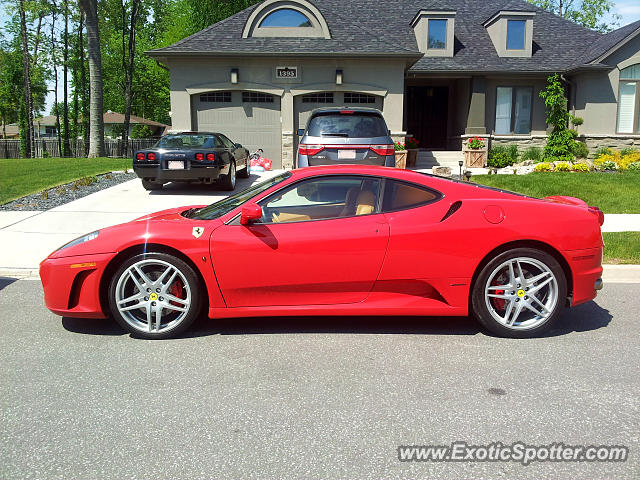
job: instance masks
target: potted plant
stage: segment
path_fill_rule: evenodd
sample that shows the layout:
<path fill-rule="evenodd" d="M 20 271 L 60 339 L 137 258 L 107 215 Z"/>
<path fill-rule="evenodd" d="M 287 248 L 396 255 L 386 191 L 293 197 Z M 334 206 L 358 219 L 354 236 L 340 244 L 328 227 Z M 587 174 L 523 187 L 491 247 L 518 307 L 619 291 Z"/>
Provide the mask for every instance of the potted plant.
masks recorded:
<path fill-rule="evenodd" d="M 394 143 L 395 159 L 395 167 L 397 168 L 406 169 L 407 151 L 404 143 L 396 142 Z"/>
<path fill-rule="evenodd" d="M 465 161 L 465 167 L 482 167 L 486 166 L 487 162 L 488 145 L 487 144 L 486 139 L 476 136 L 470 138 L 465 142 L 463 142 L 463 150 Z"/>
<path fill-rule="evenodd" d="M 407 150 L 407 166 L 415 167 L 417 164 L 417 160 L 419 144 L 418 140 L 412 137 L 407 137 L 405 145 Z"/>

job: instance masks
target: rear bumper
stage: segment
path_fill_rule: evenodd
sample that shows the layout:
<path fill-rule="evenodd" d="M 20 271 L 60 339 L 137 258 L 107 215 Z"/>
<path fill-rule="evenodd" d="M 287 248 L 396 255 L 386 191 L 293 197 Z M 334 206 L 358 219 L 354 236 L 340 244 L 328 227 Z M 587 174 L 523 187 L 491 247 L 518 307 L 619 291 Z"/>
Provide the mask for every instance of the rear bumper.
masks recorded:
<path fill-rule="evenodd" d="M 107 265 L 115 253 L 77 256 L 58 258 L 48 258 L 40 263 L 40 277 L 43 285 L 45 304 L 48 309 L 58 315 L 68 317 L 93 318 L 106 318 L 106 314 L 102 308 L 100 298 L 100 281 Z"/>
<path fill-rule="evenodd" d="M 339 161 L 328 159 L 317 159 L 304 155 L 298 155 L 296 168 L 302 168 L 310 166 L 342 165 L 346 164 L 355 165 L 373 165 L 393 167 L 395 166 L 395 156 L 381 156 L 370 158 L 351 160 L 339 160 Z"/>
<path fill-rule="evenodd" d="M 571 306 L 582 304 L 595 298 L 599 289 L 603 288 L 602 275 L 602 247 L 597 248 L 566 251 L 563 253 L 569 264 L 573 279 L 573 292 Z"/>
<path fill-rule="evenodd" d="M 142 179 L 153 179 L 159 181 L 186 181 L 209 180 L 215 180 L 221 175 L 228 173 L 229 168 L 228 165 L 223 166 L 215 165 L 207 165 L 189 166 L 185 169 L 175 170 L 162 169 L 159 165 L 151 166 L 138 166 L 134 164 L 133 169 L 137 176 Z"/>

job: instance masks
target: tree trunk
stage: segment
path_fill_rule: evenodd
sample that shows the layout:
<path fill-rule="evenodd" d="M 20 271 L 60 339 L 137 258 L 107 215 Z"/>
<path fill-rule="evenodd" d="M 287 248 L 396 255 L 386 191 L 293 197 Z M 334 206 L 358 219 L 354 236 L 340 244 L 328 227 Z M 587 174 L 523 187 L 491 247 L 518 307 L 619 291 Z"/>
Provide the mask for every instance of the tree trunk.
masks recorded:
<path fill-rule="evenodd" d="M 24 0 L 20 0 L 19 4 L 19 8 L 21 31 L 21 35 L 23 51 L 24 79 L 24 96 L 26 115 L 26 146 L 25 157 L 30 158 L 33 156 L 35 148 L 34 141 L 33 111 L 33 99 L 31 90 L 30 67 L 30 59 L 28 47 L 26 20 L 24 5 Z"/>
<path fill-rule="evenodd" d="M 55 84 L 54 93 L 54 101 L 56 121 L 56 135 L 58 147 L 58 154 L 62 156 L 61 132 L 59 111 L 58 104 L 58 93 L 57 60 L 56 56 L 55 33 L 55 26 L 56 14 L 54 10 L 52 14 L 51 35 L 51 47 L 53 68 Z M 55 2 L 54 7 L 55 9 Z"/>
<path fill-rule="evenodd" d="M 121 0 L 122 18 L 122 43 L 123 55 L 122 59 L 125 76 L 125 105 L 124 120 L 123 137 L 124 154 L 127 158 L 130 154 L 128 146 L 132 98 L 132 81 L 134 66 L 135 52 L 136 26 L 138 14 L 139 0 L 132 0 L 129 32 L 128 49 L 126 45 L 126 8 L 124 0 Z"/>
<path fill-rule="evenodd" d="M 64 107 L 63 112 L 64 134 L 63 153 L 62 157 L 68 157 L 70 154 L 70 142 L 69 140 L 70 136 L 68 98 L 68 56 L 69 52 L 68 43 L 68 21 L 69 11 L 68 0 L 65 0 L 63 4 L 64 12 L 65 29 L 64 32 L 64 47 L 63 70 L 63 90 L 64 94 L 63 103 Z"/>
<path fill-rule="evenodd" d="M 88 151 L 89 141 L 89 111 L 88 94 L 86 82 L 86 75 L 84 51 L 83 21 L 85 17 L 81 11 L 80 15 L 79 34 L 79 56 L 81 66 L 80 73 L 81 102 L 82 106 L 82 132 L 84 144 L 84 151 L 83 155 L 86 155 Z"/>
<path fill-rule="evenodd" d="M 79 0 L 80 7 L 84 13 L 87 31 L 88 43 L 90 87 L 90 124 L 89 147 L 88 157 L 96 158 L 105 155 L 103 108 L 103 90 L 101 56 L 97 11 L 97 0 Z"/>

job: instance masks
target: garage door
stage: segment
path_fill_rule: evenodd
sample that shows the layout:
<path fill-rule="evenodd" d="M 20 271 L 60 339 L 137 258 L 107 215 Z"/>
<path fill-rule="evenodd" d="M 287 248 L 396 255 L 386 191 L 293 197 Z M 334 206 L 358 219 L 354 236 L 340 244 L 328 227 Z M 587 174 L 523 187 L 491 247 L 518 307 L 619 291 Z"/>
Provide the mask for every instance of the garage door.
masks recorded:
<path fill-rule="evenodd" d="M 316 108 L 345 106 L 348 107 L 362 107 L 375 108 L 382 111 L 383 107 L 383 97 L 379 96 L 353 92 L 319 92 L 311 94 L 294 96 L 294 119 L 295 123 L 294 132 L 301 128 L 305 128 L 311 112 Z M 295 149 L 296 155 L 299 138 L 296 134 L 295 139 Z"/>
<path fill-rule="evenodd" d="M 252 152 L 259 148 L 264 149 L 264 156 L 273 160 L 273 168 L 281 168 L 281 105 L 279 96 L 257 92 L 227 91 L 216 91 L 193 96 L 193 117 L 194 129 L 201 131 L 210 131 L 223 133 L 235 142 L 240 143 Z"/>

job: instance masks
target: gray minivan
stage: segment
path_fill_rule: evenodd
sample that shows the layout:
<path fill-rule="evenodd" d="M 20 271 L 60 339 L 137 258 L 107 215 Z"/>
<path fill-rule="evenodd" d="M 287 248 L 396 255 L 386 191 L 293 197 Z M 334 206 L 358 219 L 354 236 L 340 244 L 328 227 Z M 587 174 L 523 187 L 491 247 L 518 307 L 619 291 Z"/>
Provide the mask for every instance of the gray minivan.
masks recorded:
<path fill-rule="evenodd" d="M 395 157 L 393 141 L 390 136 L 390 132 L 380 111 L 372 108 L 352 107 L 339 107 L 337 108 L 322 108 L 314 110 L 309 117 L 306 130 L 299 129 L 297 133 L 300 137 L 297 159 L 297 168 L 320 165 L 345 164 L 358 164 L 395 166 Z"/>

